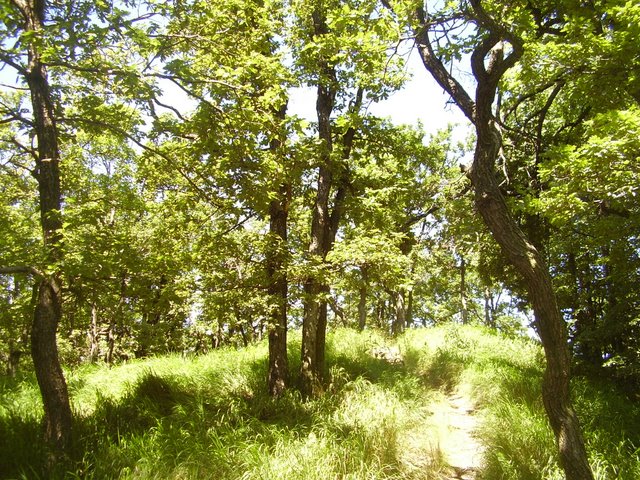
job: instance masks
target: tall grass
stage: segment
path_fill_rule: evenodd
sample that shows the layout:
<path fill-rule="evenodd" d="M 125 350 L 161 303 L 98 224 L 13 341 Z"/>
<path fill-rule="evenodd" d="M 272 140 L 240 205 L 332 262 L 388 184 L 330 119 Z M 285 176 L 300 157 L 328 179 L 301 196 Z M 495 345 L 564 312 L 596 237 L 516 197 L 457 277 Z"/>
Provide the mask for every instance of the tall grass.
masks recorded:
<path fill-rule="evenodd" d="M 558 466 L 554 436 L 547 421 L 541 396 L 541 387 L 544 359 L 541 347 L 534 340 L 506 338 L 492 331 L 474 327 L 447 326 L 432 330 L 417 330 L 408 332 L 403 339 L 412 368 L 417 374 L 429 379 L 433 386 L 449 390 L 454 386 L 467 389 L 478 405 L 483 425 L 478 433 L 485 447 L 482 479 L 551 480 L 564 478 Z M 640 477 L 640 406 L 626 397 L 610 384 L 576 377 L 571 384 L 575 407 L 581 420 L 592 467 L 597 479 L 635 480 Z"/>
<path fill-rule="evenodd" d="M 270 399 L 265 388 L 267 347 L 264 342 L 241 350 L 223 349 L 198 357 L 168 356 L 135 361 L 111 368 L 88 365 L 66 372 L 76 419 L 72 457 L 56 472 L 45 472 L 42 460 L 40 400 L 32 374 L 13 379 L 0 378 L 0 478 L 109 479 L 359 479 L 445 479 L 448 470 L 436 438 L 446 429 L 438 424 L 433 413 L 454 390 L 462 390 L 476 399 L 483 422 L 479 434 L 486 447 L 482 479 L 560 479 L 556 465 L 554 442 L 540 400 L 540 380 L 543 366 L 540 348 L 533 341 L 508 339 L 478 328 L 444 327 L 407 331 L 397 342 L 405 363 L 395 364 L 373 356 L 371 351 L 390 342 L 377 332 L 359 333 L 342 328 L 328 335 L 326 393 L 305 403 L 293 387 L 280 399 Z M 640 479 L 638 452 L 639 410 L 611 387 L 580 380 L 575 385 L 576 405 L 583 419 L 592 462 L 599 479 Z M 301 340 L 294 334 L 289 347 L 292 371 L 296 371 Z"/>
<path fill-rule="evenodd" d="M 374 333 L 357 334 L 348 330 L 338 330 L 329 336 L 327 358 L 330 366 L 326 393 L 313 401 L 303 402 L 294 388 L 278 400 L 270 398 L 265 390 L 267 344 L 258 344 L 242 350 L 224 349 L 199 357 L 167 356 L 132 362 L 109 369 L 103 366 L 83 366 L 67 374 L 76 419 L 73 455 L 68 464 L 57 472 L 45 473 L 40 457 L 40 407 L 35 383 L 30 376 L 4 385 L 0 414 L 2 428 L 0 456 L 0 478 L 186 479 L 212 478 L 223 479 L 311 479 L 342 478 L 418 479 L 431 478 L 424 466 L 428 464 L 433 472 L 439 468 L 436 462 L 409 462 L 405 456 L 408 450 L 425 457 L 427 453 L 409 444 L 417 425 L 429 430 L 429 413 L 424 407 L 430 392 L 400 365 L 392 365 L 371 355 L 372 346 L 385 344 L 384 338 Z M 294 338 L 290 345 L 293 364 L 300 347 L 299 338 Z"/>

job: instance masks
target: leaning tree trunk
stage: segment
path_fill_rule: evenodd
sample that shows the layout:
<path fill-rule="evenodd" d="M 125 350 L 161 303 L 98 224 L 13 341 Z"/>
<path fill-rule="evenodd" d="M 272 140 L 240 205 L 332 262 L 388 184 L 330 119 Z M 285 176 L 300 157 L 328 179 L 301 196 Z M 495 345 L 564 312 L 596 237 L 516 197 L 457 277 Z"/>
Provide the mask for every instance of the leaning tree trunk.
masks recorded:
<path fill-rule="evenodd" d="M 557 304 L 548 268 L 540 253 L 527 239 L 509 213 L 506 203 L 500 192 L 493 168 L 500 144 L 500 135 L 492 122 L 478 123 L 476 129 L 478 137 L 474 162 L 470 172 L 470 177 L 474 186 L 476 207 L 508 260 L 524 278 L 535 317 L 535 324 L 542 341 L 547 362 L 543 383 L 543 400 L 548 417 L 557 440 L 561 463 L 568 480 L 585 480 L 593 478 L 576 414 L 572 408 L 569 389 L 570 361 L 565 324 Z"/>
<path fill-rule="evenodd" d="M 40 210 L 43 239 L 50 271 L 57 272 L 62 259 L 61 238 L 62 225 L 61 212 L 61 193 L 59 167 L 58 133 L 54 115 L 54 108 L 46 68 L 41 59 L 36 39 L 44 27 L 46 2 L 33 0 L 12 0 L 22 13 L 24 21 L 24 31 L 34 34 L 28 49 L 28 66 L 23 72 L 30 91 L 35 133 L 37 141 L 36 176 L 38 182 Z M 57 462 L 69 447 L 71 439 L 72 417 L 67 388 L 57 351 L 56 334 L 62 315 L 61 280 L 58 273 L 48 274 L 40 280 L 31 335 L 31 348 L 36 375 L 44 405 L 45 419 L 45 440 L 49 448 L 49 466 Z"/>
<path fill-rule="evenodd" d="M 430 28 L 437 26 L 422 8 L 417 9 L 416 16 L 422 27 L 416 30 L 416 42 L 425 67 L 439 84 L 449 93 L 456 104 L 476 128 L 476 146 L 473 163 L 468 173 L 474 188 L 474 200 L 475 206 L 507 259 L 524 279 L 535 316 L 535 323 L 543 345 L 547 362 L 543 383 L 543 400 L 549 420 L 556 437 L 561 464 L 567 480 L 593 480 L 577 416 L 572 408 L 569 392 L 570 362 L 565 323 L 558 307 L 549 272 L 543 257 L 515 222 L 500 191 L 496 176 L 495 166 L 502 144 L 500 130 L 496 124 L 492 109 L 501 78 L 520 58 L 524 50 L 523 42 L 484 11 L 480 0 L 470 0 L 467 14 L 472 15 L 477 26 L 483 33 L 471 56 L 472 70 L 477 83 L 474 101 L 462 85 L 451 74 L 435 51 L 430 38 Z M 509 48 L 506 57 L 504 47 L 508 42 Z"/>

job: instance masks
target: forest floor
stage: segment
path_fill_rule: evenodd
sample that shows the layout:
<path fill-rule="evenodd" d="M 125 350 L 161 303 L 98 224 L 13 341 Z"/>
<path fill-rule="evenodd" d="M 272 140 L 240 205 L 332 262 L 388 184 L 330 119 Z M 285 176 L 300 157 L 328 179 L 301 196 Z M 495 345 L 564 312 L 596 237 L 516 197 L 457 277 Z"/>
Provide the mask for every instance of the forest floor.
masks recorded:
<path fill-rule="evenodd" d="M 530 340 L 503 337 L 475 327 L 442 327 L 408 330 L 395 346 L 385 347 L 387 339 L 379 333 L 337 329 L 329 334 L 327 361 L 331 366 L 331 381 L 325 394 L 305 401 L 294 389 L 276 400 L 268 396 L 265 386 L 268 346 L 266 341 L 243 348 L 226 348 L 191 357 L 177 354 L 134 360 L 118 365 L 82 365 L 66 370 L 76 418 L 76 440 L 70 461 L 51 475 L 41 436 L 41 400 L 35 376 L 27 372 L 14 378 L 0 376 L 0 480 L 20 478 L 64 478 L 141 480 L 214 478 L 228 480 L 285 478 L 293 480 L 324 480 L 328 478 L 432 480 L 558 479 L 564 478 L 555 460 L 555 443 L 540 398 L 543 356 L 540 346 Z M 596 479 L 640 480 L 640 410 L 637 403 L 617 393 L 612 386 L 591 384 L 587 379 L 575 379 L 577 405 L 588 417 L 585 430 L 591 449 Z M 301 335 L 293 331 L 290 361 L 294 362 L 300 349 Z"/>

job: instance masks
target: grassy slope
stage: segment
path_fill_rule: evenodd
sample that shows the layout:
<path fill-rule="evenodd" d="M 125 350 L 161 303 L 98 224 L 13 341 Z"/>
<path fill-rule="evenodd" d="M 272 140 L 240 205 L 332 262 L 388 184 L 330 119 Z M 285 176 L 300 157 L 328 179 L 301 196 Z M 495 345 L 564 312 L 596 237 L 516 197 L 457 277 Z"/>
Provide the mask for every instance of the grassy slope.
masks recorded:
<path fill-rule="evenodd" d="M 198 358 L 164 357 L 136 361 L 110 369 L 89 365 L 67 374 L 77 419 L 74 455 L 66 471 L 57 472 L 57 478 L 200 479 L 430 479 L 445 478 L 447 471 L 437 447 L 430 441 L 443 426 L 435 424 L 433 409 L 455 388 L 465 391 L 477 401 L 483 420 L 480 436 L 486 446 L 484 479 L 560 479 L 555 462 L 553 439 L 546 422 L 539 397 L 542 357 L 540 349 L 531 341 L 507 339 L 477 328 L 441 328 L 408 331 L 398 342 L 405 364 L 397 366 L 371 356 L 371 349 L 386 343 L 379 334 L 338 330 L 329 335 L 327 358 L 331 368 L 327 394 L 316 400 L 303 403 L 295 391 L 275 402 L 265 393 L 266 343 L 240 351 L 222 350 Z M 600 479 L 640 479 L 640 457 L 633 444 L 640 445 L 640 410 L 607 386 L 579 380 L 575 386 L 577 406 L 585 424 L 592 463 Z M 33 377 L 16 380 L 0 379 L 0 478 L 44 478 L 40 468 L 39 419 L 40 405 Z M 292 370 L 296 371 L 299 340 L 291 341 Z"/>

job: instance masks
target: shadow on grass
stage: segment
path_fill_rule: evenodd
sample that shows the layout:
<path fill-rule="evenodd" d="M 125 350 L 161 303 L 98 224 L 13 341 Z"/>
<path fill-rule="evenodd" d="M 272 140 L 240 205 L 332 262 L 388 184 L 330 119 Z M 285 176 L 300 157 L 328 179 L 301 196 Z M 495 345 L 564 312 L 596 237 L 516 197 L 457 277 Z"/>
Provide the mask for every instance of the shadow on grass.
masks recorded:
<path fill-rule="evenodd" d="M 61 470 L 50 476 L 43 474 L 39 416 L 24 419 L 0 415 L 0 478 L 82 478 L 109 479 L 129 475 L 141 468 L 158 472 L 154 478 L 160 478 L 163 472 L 172 473 L 177 465 L 199 462 L 210 462 L 205 466 L 209 478 L 235 478 L 243 449 L 249 442 L 255 442 L 268 451 L 284 438 L 305 438 L 322 422 L 334 415 L 340 407 L 343 388 L 358 377 L 392 391 L 402 400 L 416 399 L 431 387 L 449 393 L 458 384 L 464 371 L 476 360 L 456 349 L 439 349 L 432 353 L 410 349 L 404 352 L 404 363 L 394 363 L 372 356 L 364 343 L 349 351 L 338 350 L 329 338 L 327 345 L 327 394 L 321 399 L 305 403 L 294 387 L 279 399 L 268 397 L 266 386 L 267 364 L 266 357 L 217 368 L 206 367 L 185 377 L 143 370 L 120 399 L 97 394 L 92 413 L 76 417 L 74 446 L 68 472 Z M 501 358 L 482 359 L 481 371 L 501 371 L 490 379 L 500 382 L 502 395 L 530 404 L 540 402 L 540 368 L 525 367 Z M 299 341 L 289 344 L 289 364 L 294 386 L 299 368 Z M 594 414 L 606 415 L 608 407 L 603 402 Z M 151 466 L 140 466 L 140 461 L 153 462 Z M 345 438 L 349 431 L 335 433 Z M 225 378 L 230 371 L 237 379 Z"/>

